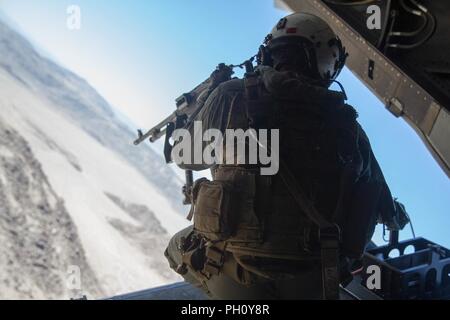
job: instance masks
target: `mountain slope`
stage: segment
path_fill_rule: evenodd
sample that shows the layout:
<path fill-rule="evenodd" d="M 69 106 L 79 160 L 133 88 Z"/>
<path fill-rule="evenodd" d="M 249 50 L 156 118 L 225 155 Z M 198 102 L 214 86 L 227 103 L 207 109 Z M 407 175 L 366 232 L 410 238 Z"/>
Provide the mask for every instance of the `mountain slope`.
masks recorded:
<path fill-rule="evenodd" d="M 95 297 L 108 296 L 155 286 L 178 280 L 178 276 L 169 270 L 163 255 L 169 236 L 188 224 L 178 210 L 180 181 L 159 155 L 147 146 L 137 147 L 132 146 L 133 135 L 128 128 L 115 117 L 112 108 L 84 80 L 37 54 L 25 39 L 0 22 L 0 119 L 25 140 L 56 198 L 64 202 L 64 207 L 73 223 L 81 244 L 73 243 L 74 247 L 80 246 L 84 253 L 86 264 L 79 267 L 82 273 L 92 271 L 92 283 L 97 282 L 99 287 L 97 291 L 91 289 L 87 282 L 80 288 Z M 6 192 L 11 192 L 12 188 L 20 188 L 22 180 L 10 179 Z M 20 277 L 0 264 L 0 273 L 6 272 L 7 277 Z M 7 219 L 6 210 L 0 207 L 0 221 Z M 51 297 L 64 297 L 63 289 L 59 289 Z M 45 234 L 49 242 L 57 241 L 53 234 Z M 37 222 L 36 228 L 46 229 L 45 222 Z M 37 292 L 24 296 L 31 298 L 40 297 Z M 60 258 L 68 262 L 69 252 Z M 25 238 L 23 232 L 17 224 L 17 231 Z M 21 261 L 16 256 L 15 264 L 22 265 Z M 0 172 L 7 172 L 4 162 Z M 30 262 L 35 259 L 30 248 Z M 0 238 L 8 231 L 0 230 Z M 4 288 L 0 281 L 0 291 Z M 14 229 L 14 224 L 8 227 Z"/>
<path fill-rule="evenodd" d="M 181 187 L 181 182 L 178 177 L 165 163 L 162 157 L 154 152 L 149 146 L 143 145 L 136 147 L 131 143 L 136 137 L 136 133 L 132 131 L 116 117 L 111 107 L 106 100 L 97 93 L 86 81 L 70 71 L 61 67 L 37 53 L 28 41 L 5 25 L 0 20 L 0 67 L 12 78 L 32 92 L 38 93 L 41 97 L 49 100 L 49 106 L 53 106 L 59 112 L 83 129 L 100 143 L 112 150 L 122 157 L 131 165 L 141 172 L 150 183 L 157 184 L 160 192 L 172 200 L 176 209 L 181 210 L 181 196 L 179 191 Z"/>
<path fill-rule="evenodd" d="M 63 297 L 68 298 L 77 296 L 80 292 L 64 285 L 69 280 L 70 266 L 76 266 L 83 270 L 80 281 L 84 284 L 84 289 L 87 294 L 96 295 L 102 294 L 101 287 L 87 262 L 76 228 L 64 205 L 64 201 L 56 195 L 26 141 L 15 131 L 0 121 L 0 189 L 0 211 L 2 215 L 0 222 L 0 240 L 2 244 L 0 248 L 0 299 L 37 298 L 46 299 Z"/>

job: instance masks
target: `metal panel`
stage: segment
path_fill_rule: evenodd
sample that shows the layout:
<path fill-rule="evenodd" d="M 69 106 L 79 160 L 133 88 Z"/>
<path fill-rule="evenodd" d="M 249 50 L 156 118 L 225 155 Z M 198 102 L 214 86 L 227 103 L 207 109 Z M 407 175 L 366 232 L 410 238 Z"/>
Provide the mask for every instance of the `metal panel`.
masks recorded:
<path fill-rule="evenodd" d="M 450 141 L 447 139 L 450 135 L 450 115 L 448 111 L 442 108 L 441 109 L 431 132 L 430 135 L 430 141 L 435 147 L 439 152 L 442 158 L 446 160 L 446 165 L 450 167 L 450 161 L 449 163 L 450 155 Z"/>
<path fill-rule="evenodd" d="M 159 287 L 153 288 L 136 292 L 129 293 L 108 298 L 103 300 L 208 300 L 208 297 L 199 289 L 186 282 L 181 282 Z"/>
<path fill-rule="evenodd" d="M 382 53 L 371 43 L 367 41 L 346 22 L 333 11 L 324 1 L 316 0 L 277 0 L 294 11 L 308 12 L 319 16 L 329 23 L 341 39 L 349 54 L 347 66 L 386 106 L 389 111 L 398 117 L 403 117 L 421 137 L 429 150 L 447 175 L 450 177 L 450 153 L 446 141 L 450 141 L 450 131 L 444 126 L 449 126 L 446 116 L 441 116 L 445 109 L 425 90 Z M 438 113 L 442 120 L 437 121 Z"/>

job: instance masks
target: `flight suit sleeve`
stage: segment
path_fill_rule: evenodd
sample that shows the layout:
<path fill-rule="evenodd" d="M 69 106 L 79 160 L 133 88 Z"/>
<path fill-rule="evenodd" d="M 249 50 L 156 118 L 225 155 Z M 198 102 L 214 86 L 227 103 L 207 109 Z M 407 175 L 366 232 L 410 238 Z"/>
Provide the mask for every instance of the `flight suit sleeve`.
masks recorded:
<path fill-rule="evenodd" d="M 360 179 L 366 182 L 375 182 L 379 184 L 380 190 L 379 198 L 377 207 L 378 217 L 378 222 L 386 225 L 389 230 L 401 230 L 409 221 L 409 219 L 402 210 L 398 210 L 398 202 L 393 197 L 377 160 L 370 145 L 370 142 L 364 130 L 360 127 L 359 147 L 363 161 L 363 167 Z"/>

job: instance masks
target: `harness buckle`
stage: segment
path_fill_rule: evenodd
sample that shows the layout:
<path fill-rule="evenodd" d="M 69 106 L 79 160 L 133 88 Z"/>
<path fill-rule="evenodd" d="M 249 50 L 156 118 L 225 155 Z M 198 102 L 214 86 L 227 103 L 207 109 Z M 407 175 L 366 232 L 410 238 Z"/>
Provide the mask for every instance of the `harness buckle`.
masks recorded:
<path fill-rule="evenodd" d="M 341 231 L 338 225 L 336 224 L 331 225 L 331 226 L 319 229 L 318 232 L 319 241 L 322 247 L 331 248 L 337 248 L 339 245 L 340 240 L 341 242 Z"/>

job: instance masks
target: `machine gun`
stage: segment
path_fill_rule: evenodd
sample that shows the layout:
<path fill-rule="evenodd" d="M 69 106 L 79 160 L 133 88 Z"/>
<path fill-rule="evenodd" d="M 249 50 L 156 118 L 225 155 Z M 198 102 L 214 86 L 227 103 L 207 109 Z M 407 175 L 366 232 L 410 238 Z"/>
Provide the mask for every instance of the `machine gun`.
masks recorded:
<path fill-rule="evenodd" d="M 170 142 L 174 130 L 185 127 L 189 120 L 194 118 L 198 115 L 210 93 L 221 83 L 230 80 L 234 72 L 233 69 L 237 67 L 242 68 L 245 66 L 246 72 L 253 72 L 252 58 L 239 65 L 227 65 L 223 63 L 219 64 L 216 69 L 209 78 L 200 84 L 191 91 L 183 94 L 176 99 L 176 110 L 165 119 L 145 133 L 138 129 L 138 138 L 134 141 L 134 145 L 138 145 L 147 139 L 153 143 L 165 135 L 164 148 L 164 156 L 166 163 L 172 163 L 171 154 L 173 146 Z M 189 193 L 193 185 L 193 175 L 192 170 L 185 170 L 186 178 L 186 183 L 182 191 L 185 197 L 182 204 L 191 204 Z"/>

